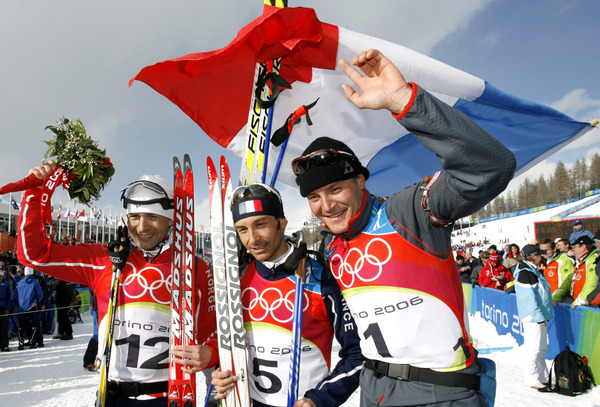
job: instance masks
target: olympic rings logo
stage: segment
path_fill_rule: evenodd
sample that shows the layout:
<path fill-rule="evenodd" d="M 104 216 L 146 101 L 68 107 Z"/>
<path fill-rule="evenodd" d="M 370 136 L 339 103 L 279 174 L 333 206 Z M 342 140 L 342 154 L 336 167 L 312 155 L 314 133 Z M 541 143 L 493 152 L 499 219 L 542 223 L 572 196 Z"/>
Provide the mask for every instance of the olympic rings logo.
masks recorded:
<path fill-rule="evenodd" d="M 171 274 L 166 278 L 161 270 L 157 267 L 149 266 L 143 268 L 138 271 L 132 263 L 127 263 L 132 266 L 132 271 L 128 273 L 123 282 L 123 291 L 127 298 L 136 299 L 141 298 L 149 292 L 150 296 L 159 304 L 170 304 L 171 300 Z"/>
<path fill-rule="evenodd" d="M 293 317 L 295 290 L 291 290 L 284 294 L 279 288 L 270 287 L 260 292 L 255 287 L 248 287 L 242 291 L 242 303 L 243 309 L 248 311 L 253 321 L 260 322 L 270 315 L 275 320 L 280 323 L 287 323 L 292 321 Z M 304 291 L 303 312 L 309 307 L 309 298 Z M 248 306 L 243 305 L 248 303 Z"/>
<path fill-rule="evenodd" d="M 392 250 L 388 242 L 380 238 L 374 238 L 365 246 L 364 253 L 358 248 L 351 248 L 343 258 L 340 254 L 333 255 L 330 262 L 332 266 L 332 274 L 336 279 L 340 283 L 346 288 L 352 287 L 357 278 L 363 282 L 370 282 L 375 280 L 381 276 L 385 264 L 388 263 L 392 256 Z M 375 268 L 368 267 L 362 270 L 367 263 Z"/>

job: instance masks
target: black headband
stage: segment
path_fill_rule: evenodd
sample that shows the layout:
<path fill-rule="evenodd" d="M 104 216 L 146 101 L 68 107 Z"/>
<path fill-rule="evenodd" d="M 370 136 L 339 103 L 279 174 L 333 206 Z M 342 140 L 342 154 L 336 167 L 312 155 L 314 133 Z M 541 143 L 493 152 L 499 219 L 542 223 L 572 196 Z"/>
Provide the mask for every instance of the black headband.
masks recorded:
<path fill-rule="evenodd" d="M 283 208 L 280 202 L 276 200 L 267 198 L 253 197 L 236 202 L 233 206 L 232 211 L 234 223 L 242 219 L 253 216 L 266 215 L 274 216 L 278 218 L 284 218 L 284 213 Z"/>

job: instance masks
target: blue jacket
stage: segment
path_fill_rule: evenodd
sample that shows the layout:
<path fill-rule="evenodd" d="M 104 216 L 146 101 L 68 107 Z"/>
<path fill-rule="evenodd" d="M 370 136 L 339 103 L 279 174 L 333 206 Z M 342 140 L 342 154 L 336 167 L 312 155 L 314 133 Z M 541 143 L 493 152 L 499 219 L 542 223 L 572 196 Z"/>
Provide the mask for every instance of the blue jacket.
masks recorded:
<path fill-rule="evenodd" d="M 571 245 L 580 237 L 585 235 L 589 236 L 593 241 L 594 239 L 594 235 L 589 231 L 584 228 L 582 228 L 582 229 L 574 231 L 570 236 L 569 240 Z"/>
<path fill-rule="evenodd" d="M 18 283 L 15 294 L 15 300 L 18 304 L 18 312 L 27 311 L 41 303 L 44 297 L 42 289 L 37 280 L 31 275 L 27 276 Z"/>
<path fill-rule="evenodd" d="M 551 320 L 553 316 L 552 295 L 550 285 L 541 272 L 532 264 L 524 260 L 522 263 L 517 265 L 514 272 L 515 284 L 515 290 L 517 301 L 518 314 L 521 322 L 530 322 L 541 323 Z"/>
<path fill-rule="evenodd" d="M 6 310 L 12 310 L 12 296 L 11 283 L 5 277 L 0 283 L 0 309 L 2 308 Z"/>

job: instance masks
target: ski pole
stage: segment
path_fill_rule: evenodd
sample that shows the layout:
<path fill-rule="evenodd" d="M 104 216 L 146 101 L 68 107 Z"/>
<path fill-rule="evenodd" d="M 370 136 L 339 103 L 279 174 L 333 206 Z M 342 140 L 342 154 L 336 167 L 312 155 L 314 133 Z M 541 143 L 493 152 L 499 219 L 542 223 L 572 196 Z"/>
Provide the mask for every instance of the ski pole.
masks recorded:
<path fill-rule="evenodd" d="M 107 313 L 108 317 L 106 329 L 106 334 L 102 357 L 100 361 L 101 369 L 101 374 L 95 407 L 105 407 L 108 387 L 108 377 L 114 330 L 114 324 L 116 312 L 121 273 L 129 254 L 129 243 L 127 235 L 127 226 L 119 226 L 114 240 L 108 244 L 108 251 L 110 259 L 113 265 L 113 274 L 111 282 L 111 293 Z"/>
<path fill-rule="evenodd" d="M 306 253 L 306 243 L 304 239 L 303 231 L 299 231 L 294 234 L 297 240 L 296 253 L 292 255 L 298 262 L 295 275 L 296 279 L 295 295 L 293 315 L 292 342 L 292 350 L 290 360 L 289 383 L 287 403 L 287 407 L 292 407 L 298 399 L 300 367 L 300 355 L 302 331 L 302 323 L 304 291 L 304 287 L 306 275 L 306 266 L 307 262 Z"/>
<path fill-rule="evenodd" d="M 283 126 L 277 130 L 270 141 L 276 146 L 282 145 L 281 147 L 276 165 L 271 179 L 270 186 L 274 186 L 279 172 L 283 157 L 284 156 L 291 133 L 295 124 L 299 123 L 302 116 L 306 115 L 307 122 L 309 126 L 313 124 L 308 113 L 309 109 L 315 106 L 319 99 L 318 97 L 314 102 L 308 105 L 303 105 L 294 111 L 286 120 Z"/>

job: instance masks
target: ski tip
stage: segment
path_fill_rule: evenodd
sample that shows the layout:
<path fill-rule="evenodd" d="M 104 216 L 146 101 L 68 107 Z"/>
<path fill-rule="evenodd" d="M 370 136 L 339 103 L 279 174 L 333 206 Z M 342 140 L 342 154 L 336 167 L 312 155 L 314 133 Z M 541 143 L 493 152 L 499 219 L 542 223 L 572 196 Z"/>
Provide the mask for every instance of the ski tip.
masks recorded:
<path fill-rule="evenodd" d="M 228 164 L 226 158 L 223 156 L 221 156 L 220 159 L 220 167 L 223 174 L 227 179 L 228 181 L 230 177 L 230 173 Z"/>
<path fill-rule="evenodd" d="M 174 156 L 173 159 L 173 168 L 175 172 L 181 169 L 181 166 L 178 157 Z"/>
<path fill-rule="evenodd" d="M 184 154 L 183 162 L 184 166 L 184 170 L 192 170 L 191 158 L 190 157 L 188 153 Z"/>

